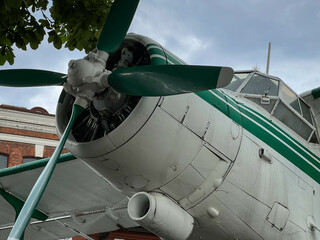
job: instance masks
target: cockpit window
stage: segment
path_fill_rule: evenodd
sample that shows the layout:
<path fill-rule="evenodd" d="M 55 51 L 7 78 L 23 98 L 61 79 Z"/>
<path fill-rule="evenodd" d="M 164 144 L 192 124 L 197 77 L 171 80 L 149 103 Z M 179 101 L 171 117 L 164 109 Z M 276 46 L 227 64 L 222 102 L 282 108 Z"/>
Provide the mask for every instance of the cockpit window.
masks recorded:
<path fill-rule="evenodd" d="M 305 102 L 301 101 L 300 100 L 300 104 L 302 112 L 303 117 L 311 124 L 312 124 L 312 120 L 309 107 Z"/>
<path fill-rule="evenodd" d="M 313 132 L 313 128 L 304 122 L 302 118 L 292 111 L 283 103 L 280 101 L 274 112 L 274 116 L 290 128 L 297 133 L 306 140 L 308 141 L 309 138 L 311 133 Z"/>
<path fill-rule="evenodd" d="M 236 91 L 244 81 L 247 77 L 250 74 L 248 73 L 237 73 L 235 74 L 234 74 L 233 78 L 229 85 L 228 85 L 224 88 L 232 91 Z"/>
<path fill-rule="evenodd" d="M 283 101 L 292 107 L 301 115 L 300 105 L 299 104 L 299 100 L 298 96 L 285 85 L 282 86 L 280 97 L 284 100 Z"/>
<path fill-rule="evenodd" d="M 279 82 L 280 81 L 276 80 L 263 76 L 256 74 L 255 74 L 241 91 L 243 93 L 266 96 L 278 96 Z"/>
<path fill-rule="evenodd" d="M 255 72 L 250 74 L 246 73 L 236 73 L 232 81 L 225 89 L 235 91 L 237 90 L 241 92 L 245 98 L 250 100 L 271 114 L 271 115 L 279 120 L 307 141 L 314 143 L 319 143 L 318 137 L 316 133 L 316 128 L 313 121 L 309 106 L 295 93 L 279 79 L 275 79 L 266 75 L 260 74 Z"/>

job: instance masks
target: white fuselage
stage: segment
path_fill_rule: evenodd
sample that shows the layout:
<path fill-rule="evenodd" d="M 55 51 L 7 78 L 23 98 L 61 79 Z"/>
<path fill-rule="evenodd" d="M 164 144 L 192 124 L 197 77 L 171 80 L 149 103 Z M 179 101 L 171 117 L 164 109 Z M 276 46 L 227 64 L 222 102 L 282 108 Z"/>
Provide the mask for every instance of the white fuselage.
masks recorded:
<path fill-rule="evenodd" d="M 224 90 L 214 90 L 204 92 L 163 97 L 142 97 L 128 117 L 116 128 L 99 139 L 88 142 L 78 142 L 70 137 L 66 144 L 66 148 L 106 179 L 117 189 L 129 196 L 139 192 L 159 193 L 166 196 L 192 216 L 194 220 L 193 230 L 188 239 L 243 240 L 311 240 L 320 239 L 320 232 L 310 230 L 310 223 L 320 223 L 320 193 L 319 154 L 319 144 L 309 143 L 256 104 L 238 94 Z M 169 52 L 165 52 L 158 44 L 147 38 L 131 34 L 127 39 L 136 39 L 148 49 L 152 64 L 184 64 Z M 61 133 L 67 120 L 66 110 L 70 104 L 70 96 L 63 96 L 58 104 L 57 115 L 62 117 L 57 119 L 58 131 Z"/>
<path fill-rule="evenodd" d="M 158 98 L 142 98 L 136 108 L 125 122 L 105 138 L 87 144 L 85 153 L 73 152 L 79 156 L 90 166 L 111 182 L 116 188 L 130 196 L 137 191 L 162 192 L 175 201 L 195 218 L 195 228 L 189 239 L 246 239 L 317 239 L 319 233 L 308 228 L 307 222 L 308 217 L 314 218 L 315 222 L 320 221 L 319 208 L 319 185 L 276 150 L 270 146 L 273 140 L 278 144 L 284 143 L 283 152 L 293 151 L 300 146 L 298 138 L 287 142 L 288 136 L 275 127 L 276 121 L 270 122 L 266 116 L 247 100 L 239 98 L 245 105 L 236 103 L 233 96 L 229 97 L 220 90 L 200 93 Z M 74 142 L 68 149 L 82 149 Z M 259 155 L 260 149 L 264 149 L 267 160 Z M 209 209 L 216 209 L 218 216 L 212 215 Z M 253 133 L 257 130 L 258 136 Z"/>

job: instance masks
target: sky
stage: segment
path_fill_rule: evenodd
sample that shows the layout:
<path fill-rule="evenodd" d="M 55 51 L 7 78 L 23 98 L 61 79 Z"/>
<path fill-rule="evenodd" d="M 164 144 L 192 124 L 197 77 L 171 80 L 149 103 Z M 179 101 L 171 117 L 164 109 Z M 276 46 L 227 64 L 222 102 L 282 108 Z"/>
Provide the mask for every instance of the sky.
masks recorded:
<path fill-rule="evenodd" d="M 129 31 L 152 38 L 190 64 L 198 65 L 227 66 L 231 67 L 235 70 L 246 70 L 257 67 L 261 72 L 265 72 L 267 55 L 268 41 L 272 44 L 269 74 L 282 78 L 295 92 L 300 93 L 320 86 L 320 78 L 318 72 L 320 64 L 320 0 L 196 0 L 141 0 Z M 25 51 L 15 49 L 15 62 L 13 66 L 7 64 L 0 67 L 0 69 L 27 68 L 49 70 L 67 73 L 68 62 L 72 59 L 83 58 L 86 53 L 65 49 L 58 50 L 44 41 L 37 50 L 29 49 Z M 61 87 L 23 88 L 16 88 L 0 87 L 0 104 L 6 104 L 31 108 L 37 106 L 43 107 L 54 114 Z"/>

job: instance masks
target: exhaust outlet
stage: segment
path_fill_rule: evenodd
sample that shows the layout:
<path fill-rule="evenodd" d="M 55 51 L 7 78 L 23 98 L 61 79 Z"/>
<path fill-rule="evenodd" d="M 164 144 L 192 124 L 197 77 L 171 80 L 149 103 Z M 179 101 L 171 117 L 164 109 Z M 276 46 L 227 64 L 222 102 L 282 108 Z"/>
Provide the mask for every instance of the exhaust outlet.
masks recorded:
<path fill-rule="evenodd" d="M 178 205 L 164 195 L 159 193 L 153 193 L 139 192 L 132 196 L 128 204 L 128 213 L 131 219 L 138 223 L 140 225 L 156 235 L 166 240 L 186 240 L 189 236 L 193 229 L 194 221 L 193 217 Z"/>

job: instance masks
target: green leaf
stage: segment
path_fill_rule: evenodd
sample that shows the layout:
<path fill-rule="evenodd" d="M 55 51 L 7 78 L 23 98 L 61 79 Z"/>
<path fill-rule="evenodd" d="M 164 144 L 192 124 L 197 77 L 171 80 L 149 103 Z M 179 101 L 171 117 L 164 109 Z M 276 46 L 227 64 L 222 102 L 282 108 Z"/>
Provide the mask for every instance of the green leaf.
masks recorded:
<path fill-rule="evenodd" d="M 53 43 L 54 47 L 60 49 L 64 43 L 69 50 L 79 49 L 83 49 L 87 52 L 95 47 L 100 32 L 110 7 L 114 0 L 55 0 L 51 1 L 47 0 L 0 0 L 0 15 L 1 19 L 0 30 L 0 47 L 11 47 L 14 45 L 21 49 L 26 50 L 28 43 L 32 49 L 37 49 L 40 43 L 42 42 L 47 31 L 49 43 Z M 7 60 L 11 64 L 14 57 L 11 53 L 8 60 L 8 54 L 2 53 L 0 63 L 4 64 Z M 51 15 L 43 16 L 43 12 L 49 7 Z"/>
<path fill-rule="evenodd" d="M 56 34 L 55 30 L 53 30 L 47 33 L 49 34 L 47 35 L 51 36 L 55 36 Z"/>
<path fill-rule="evenodd" d="M 18 35 L 15 36 L 16 46 L 21 49 L 26 50 L 26 45 L 24 40 Z"/>
<path fill-rule="evenodd" d="M 0 65 L 4 65 L 6 61 L 6 56 L 2 55 L 0 55 Z"/>
<path fill-rule="evenodd" d="M 35 41 L 31 41 L 30 43 L 30 47 L 34 50 L 36 50 L 38 48 L 39 44 Z"/>
<path fill-rule="evenodd" d="M 5 46 L 3 45 L 12 46 L 13 45 L 10 39 L 7 37 L 3 35 L 1 36 L 0 34 L 0 45 L 1 45 Z"/>
<path fill-rule="evenodd" d="M 53 31 L 48 32 L 49 37 L 48 38 L 48 42 L 50 43 L 54 41 L 56 34 L 55 30 L 51 30 Z"/>
<path fill-rule="evenodd" d="M 61 38 L 57 35 L 55 35 L 54 39 L 53 44 L 55 48 L 60 49 L 62 46 L 62 42 Z"/>
<path fill-rule="evenodd" d="M 22 3 L 22 0 L 9 0 L 11 1 L 6 1 L 6 3 L 9 7 L 16 8 L 20 7 Z"/>
<path fill-rule="evenodd" d="M 4 1 L 0 1 L 0 13 L 2 16 L 6 16 L 5 15 L 7 11 L 6 7 L 6 3 Z M 2 63 L 1 65 L 3 65 Z"/>
<path fill-rule="evenodd" d="M 40 43 L 44 38 L 45 32 L 43 29 L 44 28 L 39 27 L 37 28 L 36 28 L 34 32 L 36 36 L 36 37 Z"/>
<path fill-rule="evenodd" d="M 44 28 L 48 28 L 50 25 L 49 21 L 45 19 L 39 19 L 39 21 L 40 25 Z"/>
<path fill-rule="evenodd" d="M 13 49 L 11 48 L 7 48 L 6 52 L 7 56 L 7 60 L 11 66 L 12 64 L 13 66 L 14 61 L 14 57 L 15 57 L 13 53 Z"/>

